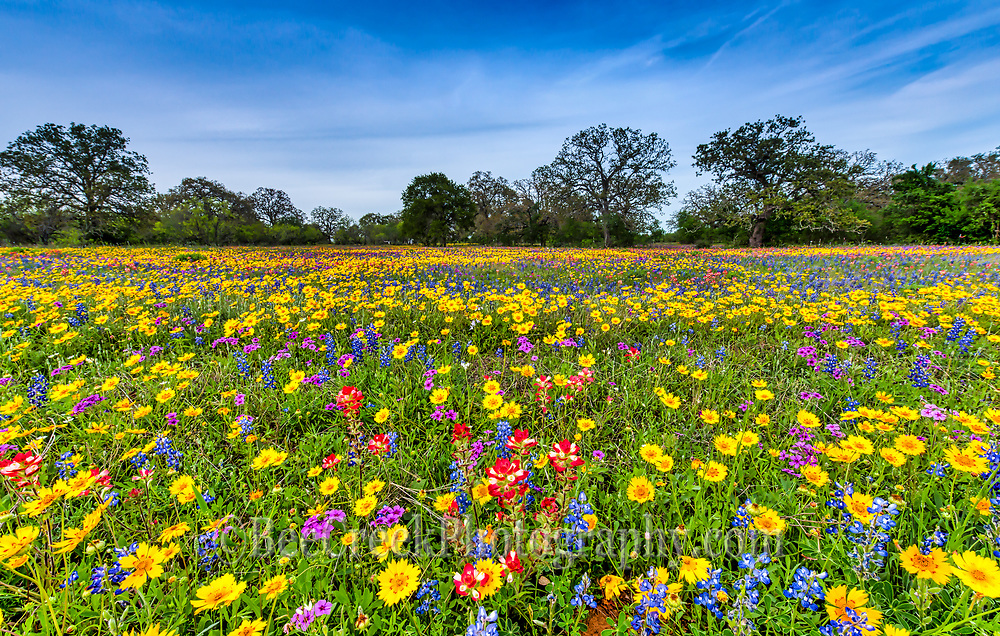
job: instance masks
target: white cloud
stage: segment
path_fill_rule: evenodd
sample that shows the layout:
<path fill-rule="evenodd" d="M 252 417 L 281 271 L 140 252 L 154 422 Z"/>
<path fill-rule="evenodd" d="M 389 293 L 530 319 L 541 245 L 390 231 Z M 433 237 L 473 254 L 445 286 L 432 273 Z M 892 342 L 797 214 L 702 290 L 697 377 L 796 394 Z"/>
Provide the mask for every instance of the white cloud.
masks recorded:
<path fill-rule="evenodd" d="M 700 183 L 689 163 L 696 146 L 717 130 L 776 114 L 803 115 L 820 140 L 847 148 L 873 148 L 886 157 L 913 163 L 986 150 L 1000 143 L 1000 58 L 995 49 L 952 47 L 919 73 L 910 68 L 932 47 L 962 40 L 1000 23 L 1000 9 L 972 11 L 921 27 L 905 27 L 920 10 L 889 16 L 864 27 L 849 13 L 798 24 L 808 16 L 801 5 L 768 5 L 748 15 L 702 20 L 622 48 L 595 52 L 563 50 L 439 51 L 414 56 L 368 33 L 284 20 L 273 35 L 252 21 L 233 25 L 203 67 L 176 61 L 186 53 L 166 45 L 161 61 L 149 50 L 129 51 L 124 43 L 107 43 L 92 67 L 64 69 L 47 60 L 34 67 L 4 62 L 13 58 L 0 54 L 0 139 L 8 139 L 45 121 L 107 123 L 125 130 L 136 149 L 148 155 L 157 185 L 164 190 L 186 176 L 205 175 L 247 192 L 261 185 L 285 189 L 302 209 L 334 204 L 353 215 L 397 210 L 399 194 L 415 175 L 438 170 L 461 182 L 478 169 L 519 179 L 553 158 L 567 135 L 602 122 L 657 132 L 671 144 L 678 166 L 671 175 L 682 194 Z M 190 40 L 219 29 L 223 16 L 192 15 L 163 7 L 144 12 L 119 9 L 119 19 L 137 33 Z M 241 49 L 256 42 L 266 54 L 256 65 L 247 64 L 254 52 Z M 78 41 L 60 50 L 66 56 L 79 55 Z M 838 37 L 809 39 L 828 31 Z"/>

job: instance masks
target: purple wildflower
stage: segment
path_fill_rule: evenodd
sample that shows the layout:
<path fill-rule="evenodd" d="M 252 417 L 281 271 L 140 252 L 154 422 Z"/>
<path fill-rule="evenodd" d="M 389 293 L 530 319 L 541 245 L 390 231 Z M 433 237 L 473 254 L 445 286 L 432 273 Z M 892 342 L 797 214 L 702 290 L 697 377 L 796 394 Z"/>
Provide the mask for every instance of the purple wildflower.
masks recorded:
<path fill-rule="evenodd" d="M 376 513 L 376 517 L 371 523 L 371 527 L 384 526 L 390 526 L 398 523 L 406 511 L 402 506 L 385 506 Z"/>

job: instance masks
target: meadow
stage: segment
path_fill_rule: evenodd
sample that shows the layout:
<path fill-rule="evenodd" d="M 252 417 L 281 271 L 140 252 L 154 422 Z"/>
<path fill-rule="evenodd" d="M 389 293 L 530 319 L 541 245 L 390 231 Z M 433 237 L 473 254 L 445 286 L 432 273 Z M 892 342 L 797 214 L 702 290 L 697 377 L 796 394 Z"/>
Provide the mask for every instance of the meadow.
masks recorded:
<path fill-rule="evenodd" d="M 0 480 L 3 484 L 0 589 L 3 634 L 173 635 L 348 634 L 848 634 L 853 636 L 994 633 L 1000 586 L 1000 450 L 992 439 L 1000 426 L 996 373 L 1000 358 L 1000 248 L 876 247 L 755 250 L 419 248 L 329 249 L 0 249 Z"/>

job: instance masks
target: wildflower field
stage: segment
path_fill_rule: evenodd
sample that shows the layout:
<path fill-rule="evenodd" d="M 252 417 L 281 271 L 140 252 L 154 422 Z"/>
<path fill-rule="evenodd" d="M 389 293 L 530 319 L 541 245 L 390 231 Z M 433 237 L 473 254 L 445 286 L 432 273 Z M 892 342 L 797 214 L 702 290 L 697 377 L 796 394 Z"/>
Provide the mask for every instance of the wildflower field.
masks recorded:
<path fill-rule="evenodd" d="M 1000 250 L 987 248 L 862 248 L 762 250 L 320 249 L 0 249 L 0 481 L 4 484 L 0 533 L 0 634 L 174 635 L 341 634 L 880 634 L 995 633 L 1000 585 L 1000 509 L 997 367 L 1000 362 Z"/>

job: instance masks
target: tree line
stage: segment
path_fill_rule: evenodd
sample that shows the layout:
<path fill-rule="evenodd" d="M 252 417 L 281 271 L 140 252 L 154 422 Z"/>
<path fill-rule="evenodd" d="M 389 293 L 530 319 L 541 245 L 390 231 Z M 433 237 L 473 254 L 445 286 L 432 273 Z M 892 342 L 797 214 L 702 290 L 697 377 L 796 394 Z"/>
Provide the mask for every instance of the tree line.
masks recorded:
<path fill-rule="evenodd" d="M 318 206 L 307 214 L 295 206 L 286 192 L 264 186 L 247 195 L 206 177 L 190 177 L 161 194 L 154 190 L 146 157 L 131 149 L 122 131 L 108 126 L 45 124 L 16 138 L 0 155 L 0 240 L 10 243 L 111 244 L 400 244 L 445 245 L 451 243 L 628 246 L 636 243 L 675 240 L 688 243 L 768 244 L 841 240 L 883 242 L 914 241 L 1000 241 L 1000 150 L 904 170 L 897 162 L 879 160 L 871 151 L 850 152 L 817 142 L 800 117 L 777 117 L 721 131 L 696 149 L 692 164 L 712 182 L 687 194 L 669 229 L 662 228 L 654 213 L 678 195 L 673 183 L 664 178 L 676 164 L 668 143 L 656 134 L 601 124 L 568 137 L 552 162 L 515 181 L 479 170 L 463 185 L 438 172 L 415 177 L 402 194 L 402 210 L 390 213 L 368 213 L 356 221 L 336 207 Z"/>
<path fill-rule="evenodd" d="M 801 118 L 777 117 L 766 122 L 760 121 L 716 133 L 709 143 L 699 145 L 693 159 L 698 172 L 712 174 L 713 182 L 688 193 L 674 220 L 674 239 L 704 245 L 715 243 L 757 246 L 764 244 L 802 244 L 810 242 L 943 243 L 1000 242 L 1000 148 L 968 157 L 959 157 L 905 169 L 899 162 L 879 160 L 871 151 L 849 152 L 819 143 L 805 128 Z"/>

